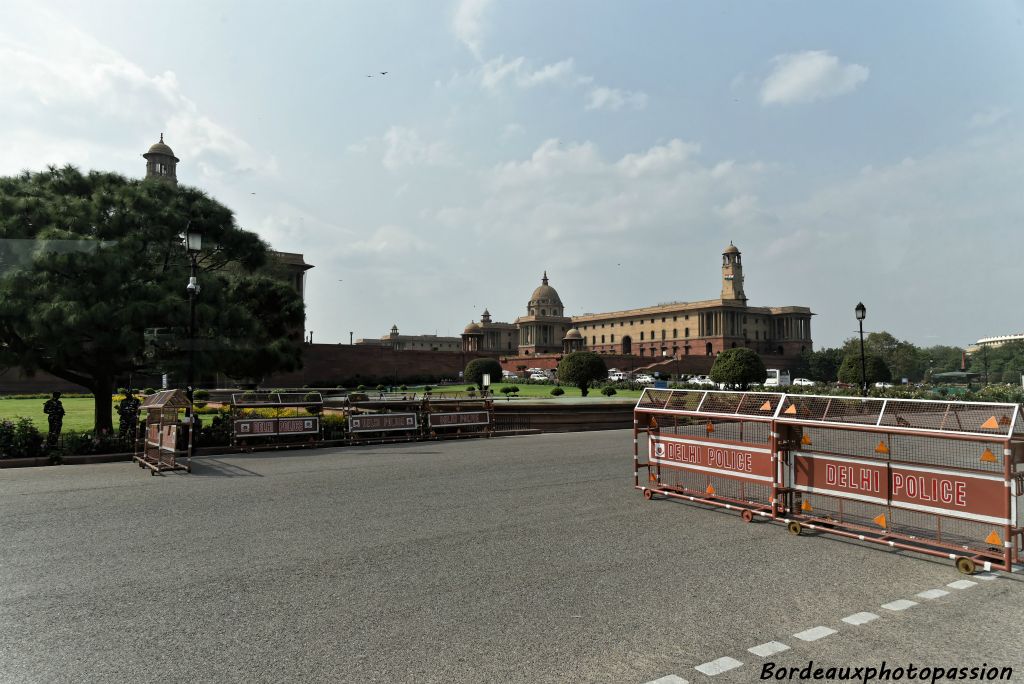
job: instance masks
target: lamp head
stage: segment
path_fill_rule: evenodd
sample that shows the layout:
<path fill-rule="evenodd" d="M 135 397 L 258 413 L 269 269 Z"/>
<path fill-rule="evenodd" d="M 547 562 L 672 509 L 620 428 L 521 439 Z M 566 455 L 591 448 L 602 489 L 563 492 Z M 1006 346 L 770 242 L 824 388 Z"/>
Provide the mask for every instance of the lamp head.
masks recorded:
<path fill-rule="evenodd" d="M 202 233 L 197 230 L 189 229 L 186 233 L 186 248 L 189 253 L 197 253 L 201 251 L 202 245 Z"/>
<path fill-rule="evenodd" d="M 866 308 L 863 303 L 858 303 L 855 308 L 855 313 L 857 320 L 861 321 L 865 320 L 866 316 Z"/>

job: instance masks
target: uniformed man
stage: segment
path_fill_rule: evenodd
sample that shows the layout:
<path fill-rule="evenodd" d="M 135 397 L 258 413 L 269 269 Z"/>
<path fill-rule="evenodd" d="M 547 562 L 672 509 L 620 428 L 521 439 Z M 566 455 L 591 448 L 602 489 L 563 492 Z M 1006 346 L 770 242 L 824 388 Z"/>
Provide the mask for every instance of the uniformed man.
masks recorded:
<path fill-rule="evenodd" d="M 119 437 L 131 443 L 135 441 L 138 423 L 138 417 L 140 410 L 140 402 L 134 395 L 132 390 L 128 389 L 124 397 L 117 407 L 117 411 L 119 415 Z"/>
<path fill-rule="evenodd" d="M 47 415 L 48 425 L 47 447 L 52 448 L 56 447 L 62 428 L 62 424 L 65 411 L 60 400 L 61 393 L 56 391 L 52 393 L 51 398 L 44 403 L 43 412 Z"/>

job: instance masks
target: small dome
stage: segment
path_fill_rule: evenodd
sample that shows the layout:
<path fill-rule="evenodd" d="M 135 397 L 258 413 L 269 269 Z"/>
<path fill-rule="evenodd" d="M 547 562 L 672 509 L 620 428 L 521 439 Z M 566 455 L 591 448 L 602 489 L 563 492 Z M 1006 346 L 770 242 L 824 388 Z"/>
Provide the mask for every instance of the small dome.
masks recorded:
<path fill-rule="evenodd" d="M 730 241 L 730 245 L 724 249 L 723 254 L 729 254 L 740 253 L 740 250 Z"/>
<path fill-rule="evenodd" d="M 565 335 L 564 339 L 582 339 L 582 336 L 578 329 L 572 328 Z"/>
<path fill-rule="evenodd" d="M 542 284 L 535 289 L 532 294 L 529 302 L 529 306 L 535 306 L 542 305 L 562 307 L 563 305 L 556 290 L 548 284 L 548 278 L 545 271 L 544 275 L 542 279 Z"/>
<path fill-rule="evenodd" d="M 481 332 L 481 328 L 479 324 L 475 322 L 470 322 L 472 323 L 468 324 L 464 330 L 464 334 L 472 334 Z"/>
<path fill-rule="evenodd" d="M 153 144 L 145 155 L 143 155 L 144 157 L 151 154 L 163 155 L 172 157 L 177 160 L 171 148 L 164 143 L 162 133 L 161 133 L 159 142 Z"/>

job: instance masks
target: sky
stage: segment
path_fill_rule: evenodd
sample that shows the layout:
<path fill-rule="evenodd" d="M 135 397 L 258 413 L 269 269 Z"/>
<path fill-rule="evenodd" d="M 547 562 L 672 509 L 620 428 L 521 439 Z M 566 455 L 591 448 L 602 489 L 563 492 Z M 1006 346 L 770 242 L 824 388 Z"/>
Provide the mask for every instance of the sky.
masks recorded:
<path fill-rule="evenodd" d="M 1024 331 L 1021 280 L 1024 229 L 1024 3 L 1005 0 L 982 2 L 675 1 L 393 0 L 315 2 L 99 0 L 76 2 L 6 0 L 0 8 L 0 176 L 65 164 L 143 176 L 143 153 L 162 134 L 179 157 L 178 181 L 204 189 L 235 212 L 238 222 L 281 251 L 300 252 L 315 266 L 307 275 L 307 327 L 319 343 L 385 335 L 395 323 L 403 334 L 457 335 L 487 307 L 496 321 L 515 321 L 546 270 L 571 315 L 719 297 L 721 253 L 731 240 L 743 251 L 746 293 L 752 306 L 809 306 L 815 347 L 836 346 L 856 331 L 855 304 L 867 305 L 866 331 L 885 330 L 920 345 L 968 344 L 980 337 Z"/>

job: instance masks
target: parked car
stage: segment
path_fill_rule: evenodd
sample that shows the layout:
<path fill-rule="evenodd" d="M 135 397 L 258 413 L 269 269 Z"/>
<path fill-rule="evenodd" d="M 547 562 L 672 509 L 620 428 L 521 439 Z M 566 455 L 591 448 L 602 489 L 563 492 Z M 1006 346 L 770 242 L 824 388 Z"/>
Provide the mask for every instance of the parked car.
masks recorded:
<path fill-rule="evenodd" d="M 518 379 L 518 375 L 513 372 L 507 370 L 503 370 L 502 373 L 503 380 L 511 380 Z"/>
<path fill-rule="evenodd" d="M 708 377 L 709 376 L 703 375 L 698 375 L 692 377 L 687 380 L 688 383 L 693 384 L 704 386 L 714 386 L 717 384 Z"/>
<path fill-rule="evenodd" d="M 629 376 L 626 372 L 615 369 L 611 369 L 608 376 L 609 380 L 617 382 L 624 381 L 628 380 Z"/>
<path fill-rule="evenodd" d="M 635 383 L 646 385 L 654 385 L 655 379 L 651 375 L 645 374 L 638 374 L 634 379 Z"/>
<path fill-rule="evenodd" d="M 881 388 L 881 389 L 894 387 L 894 383 L 880 382 L 876 382 L 875 385 L 876 388 Z"/>
<path fill-rule="evenodd" d="M 812 386 L 816 384 L 816 382 L 812 380 L 805 378 L 796 378 L 791 381 L 794 386 Z"/>
<path fill-rule="evenodd" d="M 548 381 L 549 377 L 543 373 L 532 373 L 529 377 L 530 380 L 537 381 Z"/>

